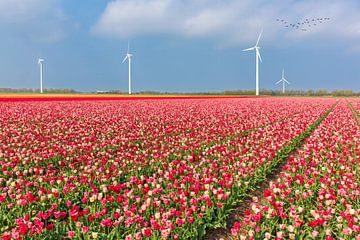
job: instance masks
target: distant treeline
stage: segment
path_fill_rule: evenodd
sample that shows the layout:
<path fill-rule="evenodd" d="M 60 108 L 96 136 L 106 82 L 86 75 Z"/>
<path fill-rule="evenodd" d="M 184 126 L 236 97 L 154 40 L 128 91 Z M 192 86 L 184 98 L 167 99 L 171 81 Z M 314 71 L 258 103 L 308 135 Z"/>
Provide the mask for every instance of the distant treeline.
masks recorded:
<path fill-rule="evenodd" d="M 360 92 L 354 92 L 351 90 L 337 90 L 333 91 L 321 90 L 306 90 L 308 91 L 300 90 L 288 90 L 284 95 L 281 91 L 267 90 L 261 90 L 259 95 L 274 96 L 350 96 L 360 96 Z M 250 96 L 255 95 L 255 91 L 249 90 L 228 90 L 221 92 L 201 92 L 187 93 L 165 92 L 145 91 L 134 93 L 136 94 L 157 95 L 161 94 L 188 95 L 227 95 L 234 96 L 239 95 Z"/>
<path fill-rule="evenodd" d="M 332 91 L 322 90 L 287 90 L 284 95 L 281 91 L 267 90 L 261 90 L 259 95 L 272 96 L 335 96 L 335 97 L 339 96 L 352 97 L 350 96 L 360 97 L 360 92 L 354 92 L 351 90 L 336 90 Z M 229 90 L 221 92 L 195 92 L 191 93 L 185 92 L 167 92 L 147 91 L 143 91 L 132 93 L 135 95 L 204 95 L 235 96 L 239 95 L 250 96 L 255 95 L 255 91 L 249 90 Z M 24 89 L 0 88 L 0 93 L 38 93 L 41 91 L 38 89 Z M 84 92 L 80 92 L 73 89 L 44 89 L 44 93 L 60 93 L 64 94 L 69 93 L 86 93 Z M 127 95 L 127 92 L 122 91 L 118 90 L 111 90 L 109 91 L 97 91 L 91 93 L 100 94 L 116 94 Z"/>
<path fill-rule="evenodd" d="M 20 89 L 6 88 L 0 88 L 0 93 L 38 93 L 41 91 L 38 89 L 30 89 L 24 88 Z M 76 90 L 72 89 L 43 89 L 44 93 L 78 93 Z"/>
<path fill-rule="evenodd" d="M 354 92 L 351 90 L 336 90 L 332 91 L 322 90 L 306 90 L 308 91 L 302 90 L 287 90 L 285 94 L 282 93 L 282 91 L 266 90 L 261 90 L 260 93 L 261 95 L 274 96 L 336 96 L 360 96 L 360 92 Z M 225 91 L 224 94 L 229 95 L 255 95 L 254 91 L 244 91 L 240 90 L 238 91 Z"/>

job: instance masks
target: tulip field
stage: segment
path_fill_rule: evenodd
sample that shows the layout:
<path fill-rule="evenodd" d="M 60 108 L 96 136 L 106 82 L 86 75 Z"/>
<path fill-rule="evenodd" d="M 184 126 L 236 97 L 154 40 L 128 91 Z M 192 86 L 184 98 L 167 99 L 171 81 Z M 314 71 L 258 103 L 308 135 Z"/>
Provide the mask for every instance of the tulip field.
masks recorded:
<path fill-rule="evenodd" d="M 229 234 L 223 238 L 242 239 L 360 239 L 360 131 L 354 115 L 360 112 L 360 99 L 310 98 L 265 98 L 209 98 L 106 100 L 67 101 L 60 99 L 52 101 L 0 101 L 0 239 L 206 239 L 208 230 L 229 227 Z M 237 206 L 241 205 L 249 192 L 265 181 L 283 163 L 278 180 L 270 182 L 268 189 L 263 189 L 262 197 L 255 197 L 242 219 L 231 226 L 225 226 L 227 218 Z"/>

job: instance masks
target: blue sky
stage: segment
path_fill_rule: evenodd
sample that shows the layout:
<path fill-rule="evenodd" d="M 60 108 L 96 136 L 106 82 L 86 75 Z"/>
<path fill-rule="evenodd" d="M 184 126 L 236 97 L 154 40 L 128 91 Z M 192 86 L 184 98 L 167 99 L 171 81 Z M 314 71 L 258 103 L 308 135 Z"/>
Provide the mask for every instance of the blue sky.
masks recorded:
<path fill-rule="evenodd" d="M 350 89 L 360 92 L 360 3 L 355 0 L 241 0 L 91 0 L 0 0 L 0 7 L 0 87 L 23 88 L 39 88 L 37 57 L 45 57 L 44 76 L 44 88 L 72 88 L 80 91 L 115 90 L 127 91 L 127 65 L 121 63 L 126 51 L 128 38 L 130 39 L 133 56 L 133 91 L 158 91 L 181 92 L 214 91 L 241 89 L 255 89 L 255 54 L 251 52 L 242 52 L 242 49 L 253 46 L 261 29 L 265 29 L 260 43 L 263 62 L 260 66 L 260 85 L 262 89 L 281 89 L 273 84 L 280 79 L 282 67 L 285 66 L 286 78 L 291 82 L 290 89 Z M 305 19 L 330 16 L 331 20 L 306 32 L 291 30 L 282 26 L 276 19 L 280 18 L 294 23 Z"/>

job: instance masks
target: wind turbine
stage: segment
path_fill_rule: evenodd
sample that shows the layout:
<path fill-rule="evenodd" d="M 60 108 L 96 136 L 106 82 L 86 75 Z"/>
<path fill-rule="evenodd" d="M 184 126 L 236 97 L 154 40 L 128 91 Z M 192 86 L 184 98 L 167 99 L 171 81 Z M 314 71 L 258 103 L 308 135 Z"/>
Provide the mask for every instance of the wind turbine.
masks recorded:
<path fill-rule="evenodd" d="M 38 59 L 38 63 L 40 67 L 40 92 L 43 93 L 43 65 L 44 59 L 40 58 Z"/>
<path fill-rule="evenodd" d="M 276 85 L 282 82 L 282 92 L 284 95 L 285 91 L 285 86 L 286 82 L 287 84 L 291 84 L 285 79 L 284 74 L 284 69 L 283 67 L 282 76 L 282 77 L 279 81 L 275 83 Z"/>
<path fill-rule="evenodd" d="M 130 46 L 128 41 L 128 46 L 127 53 L 123 61 L 121 62 L 124 63 L 127 59 L 128 61 L 128 73 L 129 89 L 129 93 L 131 96 L 131 57 L 133 56 L 130 52 Z"/>
<path fill-rule="evenodd" d="M 255 46 L 250 48 L 245 49 L 242 51 L 248 51 L 255 50 L 256 56 L 256 96 L 260 95 L 259 94 L 259 59 L 262 63 L 262 61 L 259 49 L 261 48 L 258 46 L 263 30 L 262 30 L 259 35 Z"/>

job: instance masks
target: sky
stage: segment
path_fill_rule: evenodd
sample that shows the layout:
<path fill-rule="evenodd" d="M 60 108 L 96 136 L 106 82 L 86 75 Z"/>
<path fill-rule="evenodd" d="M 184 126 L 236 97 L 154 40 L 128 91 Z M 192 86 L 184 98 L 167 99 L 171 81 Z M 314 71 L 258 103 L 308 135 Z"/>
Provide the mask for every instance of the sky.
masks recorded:
<path fill-rule="evenodd" d="M 132 57 L 133 91 L 192 92 L 218 91 L 243 89 L 250 90 L 255 88 L 255 53 L 241 51 L 255 45 L 259 33 L 263 28 L 263 34 L 259 43 L 262 60 L 260 67 L 260 89 L 281 89 L 281 86 L 275 84 L 281 77 L 282 68 L 285 67 L 285 77 L 290 82 L 289 89 L 299 90 L 320 89 L 330 90 L 343 89 L 360 91 L 360 1 L 356 0 L 111 0 L 0 0 L 0 88 L 39 88 L 39 67 L 36 60 L 40 57 L 44 58 L 44 88 L 69 88 L 85 92 L 115 90 L 128 91 L 128 69 L 126 63 L 122 64 L 129 40 Z M 306 19 L 321 18 L 326 17 L 331 19 L 304 32 L 287 27 L 275 19 L 284 19 L 290 23 L 302 22 Z"/>

